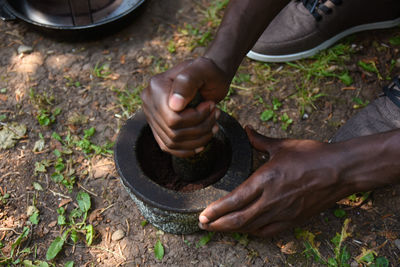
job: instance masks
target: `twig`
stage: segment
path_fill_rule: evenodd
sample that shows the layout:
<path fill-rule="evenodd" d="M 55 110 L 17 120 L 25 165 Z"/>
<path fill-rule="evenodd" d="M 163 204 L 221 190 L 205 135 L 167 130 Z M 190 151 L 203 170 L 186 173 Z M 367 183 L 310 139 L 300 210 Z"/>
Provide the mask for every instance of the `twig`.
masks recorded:
<path fill-rule="evenodd" d="M 126 217 L 126 221 L 125 219 L 127 226 L 127 232 L 126 234 L 128 237 L 130 229 L 128 220 Z"/>
<path fill-rule="evenodd" d="M 119 257 L 125 261 L 126 261 L 126 258 L 122 256 L 124 255 L 119 255 L 119 254 L 105 248 L 97 246 L 93 247 L 93 248 L 101 250 L 112 254 Z"/>
<path fill-rule="evenodd" d="M 249 91 L 255 89 L 259 88 L 257 87 L 243 87 L 238 85 L 232 84 L 231 83 L 230 87 L 241 90 Z"/>
<path fill-rule="evenodd" d="M 49 191 L 53 193 L 53 195 L 58 196 L 65 198 L 71 199 L 71 197 L 67 196 L 57 192 L 52 191 L 54 190 L 48 189 Z"/>
<path fill-rule="evenodd" d="M 11 231 L 18 235 L 21 235 L 21 233 L 19 233 L 16 231 L 14 230 L 16 229 L 10 228 L 0 228 L 0 231 Z"/>
<path fill-rule="evenodd" d="M 10 175 L 17 174 L 15 175 L 20 175 L 20 173 L 18 172 L 10 172 L 5 174 L 0 178 L 0 182 L 1 181 L 6 177 Z"/>
<path fill-rule="evenodd" d="M 98 197 L 98 195 L 90 191 L 84 187 L 79 183 L 77 183 L 78 186 L 88 193 L 96 197 Z"/>
<path fill-rule="evenodd" d="M 115 205 L 115 204 L 116 203 L 112 204 L 102 210 L 99 214 L 100 215 L 106 211 L 108 209 Z"/>

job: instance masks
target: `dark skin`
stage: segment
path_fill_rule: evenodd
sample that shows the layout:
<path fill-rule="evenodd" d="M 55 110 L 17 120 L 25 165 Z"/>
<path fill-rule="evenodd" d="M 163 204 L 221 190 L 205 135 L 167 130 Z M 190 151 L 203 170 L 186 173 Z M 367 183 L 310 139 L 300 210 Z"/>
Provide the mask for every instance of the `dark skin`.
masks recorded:
<path fill-rule="evenodd" d="M 355 139 L 341 143 L 329 144 L 310 140 L 272 139 L 261 136 L 247 127 L 246 131 L 253 146 L 258 150 L 270 153 L 271 159 L 250 176 L 245 182 L 225 197 L 209 205 L 199 216 L 200 228 L 211 231 L 244 232 L 259 236 L 270 236 L 290 227 L 333 205 L 342 198 L 355 192 L 369 190 L 385 185 L 399 182 L 400 172 L 400 130 Z M 143 108 L 154 135 L 162 150 L 179 157 L 188 157 L 200 152 L 218 130 L 216 123 L 220 111 L 214 106 L 226 95 L 230 83 L 243 58 L 273 18 L 289 1 L 269 0 L 232 0 L 228 6 L 222 22 L 214 40 L 203 57 L 183 62 L 167 71 L 152 78 L 149 85 L 142 93 Z M 195 108 L 185 108 L 199 90 L 205 100 Z"/>

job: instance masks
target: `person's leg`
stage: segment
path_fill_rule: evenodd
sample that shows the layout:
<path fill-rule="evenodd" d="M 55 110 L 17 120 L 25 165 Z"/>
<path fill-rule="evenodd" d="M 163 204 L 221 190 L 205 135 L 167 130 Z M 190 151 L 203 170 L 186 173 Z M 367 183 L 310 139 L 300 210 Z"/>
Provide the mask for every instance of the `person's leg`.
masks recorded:
<path fill-rule="evenodd" d="M 354 116 L 349 119 L 338 131 L 330 141 L 331 142 L 338 142 L 347 140 L 352 138 L 374 134 L 400 128 L 400 101 L 400 89 L 400 81 L 397 77 L 389 86 L 385 87 L 388 90 L 384 90 L 386 95 L 382 96 L 375 100 L 364 108 Z"/>
<path fill-rule="evenodd" d="M 393 27 L 400 24 L 400 0 L 293 0 L 277 15 L 264 32 L 247 56 L 253 59 L 266 62 L 279 62 L 295 60 L 311 56 L 322 50 L 327 48 L 342 38 L 353 33 L 366 30 L 388 28 Z"/>

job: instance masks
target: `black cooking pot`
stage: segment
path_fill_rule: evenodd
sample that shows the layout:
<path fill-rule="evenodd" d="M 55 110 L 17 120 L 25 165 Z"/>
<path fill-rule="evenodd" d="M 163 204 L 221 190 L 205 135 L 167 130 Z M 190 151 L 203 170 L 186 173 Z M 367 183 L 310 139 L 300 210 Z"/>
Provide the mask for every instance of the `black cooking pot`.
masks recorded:
<path fill-rule="evenodd" d="M 28 23 L 41 27 L 50 29 L 69 30 L 76 30 L 93 28 L 99 26 L 121 19 L 139 7 L 145 0 L 0 0 L 0 17 L 4 20 L 20 19 Z"/>

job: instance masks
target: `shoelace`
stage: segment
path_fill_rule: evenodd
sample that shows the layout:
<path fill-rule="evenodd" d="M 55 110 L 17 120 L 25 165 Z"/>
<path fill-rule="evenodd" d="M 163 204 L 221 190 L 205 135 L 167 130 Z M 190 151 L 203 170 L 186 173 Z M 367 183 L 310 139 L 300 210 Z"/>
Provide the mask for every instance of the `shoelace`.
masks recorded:
<path fill-rule="evenodd" d="M 303 4 L 310 12 L 314 17 L 317 21 L 321 20 L 322 18 L 321 14 L 317 11 L 320 10 L 325 14 L 330 14 L 332 11 L 333 10 L 325 5 L 325 4 L 328 0 L 301 0 L 301 1 Z M 335 5 L 340 5 L 342 2 L 342 0 L 329 0 L 331 2 Z"/>
<path fill-rule="evenodd" d="M 383 88 L 384 95 L 385 95 L 390 99 L 399 107 L 400 107 L 400 81 L 399 77 L 396 77 L 390 85 Z"/>

